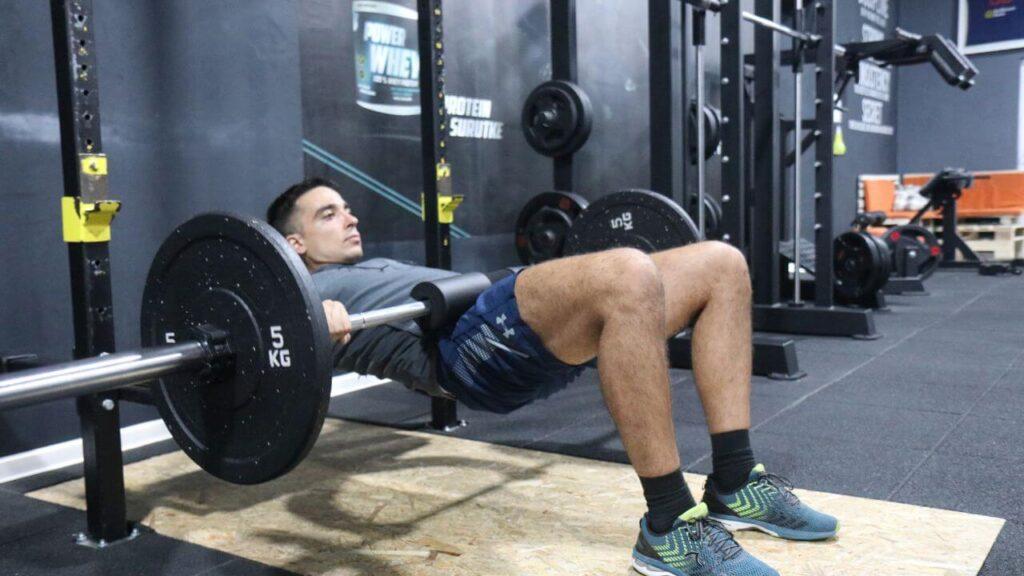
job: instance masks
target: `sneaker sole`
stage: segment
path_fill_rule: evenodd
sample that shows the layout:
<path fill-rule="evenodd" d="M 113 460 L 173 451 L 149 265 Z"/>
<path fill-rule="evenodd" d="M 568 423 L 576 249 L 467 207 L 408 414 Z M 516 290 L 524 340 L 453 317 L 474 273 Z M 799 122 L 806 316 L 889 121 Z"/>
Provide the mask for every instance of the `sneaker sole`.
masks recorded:
<path fill-rule="evenodd" d="M 646 576 L 677 576 L 677 573 L 667 571 L 663 569 L 638 558 L 634 555 L 632 558 L 632 568 L 637 572 Z"/>
<path fill-rule="evenodd" d="M 745 521 L 711 514 L 712 518 L 720 523 L 730 531 L 755 530 L 775 537 L 789 540 L 808 541 L 824 540 L 833 537 L 837 531 L 823 532 L 806 532 L 791 530 L 775 527 L 771 527 L 751 521 Z"/>

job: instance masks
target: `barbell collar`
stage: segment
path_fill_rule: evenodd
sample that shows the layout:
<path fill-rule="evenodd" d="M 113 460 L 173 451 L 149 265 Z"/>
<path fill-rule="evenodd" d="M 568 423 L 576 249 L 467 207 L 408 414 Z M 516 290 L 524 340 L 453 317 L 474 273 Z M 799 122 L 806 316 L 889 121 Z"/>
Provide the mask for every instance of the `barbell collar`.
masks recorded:
<path fill-rule="evenodd" d="M 192 341 L 183 343 L 111 354 L 18 372 L 0 378 L 0 409 L 6 409 L 58 399 L 106 391 L 149 380 L 173 373 L 199 368 L 211 360 L 209 349 L 201 342 Z"/>

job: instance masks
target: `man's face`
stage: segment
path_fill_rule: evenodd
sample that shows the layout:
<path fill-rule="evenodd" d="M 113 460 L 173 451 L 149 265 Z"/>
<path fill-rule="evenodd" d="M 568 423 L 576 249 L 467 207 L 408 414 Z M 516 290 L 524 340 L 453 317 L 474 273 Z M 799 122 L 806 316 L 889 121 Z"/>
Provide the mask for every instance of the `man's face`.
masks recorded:
<path fill-rule="evenodd" d="M 292 216 L 297 231 L 287 236 L 288 241 L 303 259 L 311 272 L 326 264 L 353 263 L 362 258 L 363 252 L 360 235 L 357 229 L 358 220 L 351 212 L 348 205 L 338 192 L 328 187 L 321 186 L 312 189 L 301 196 L 296 202 L 296 209 Z"/>

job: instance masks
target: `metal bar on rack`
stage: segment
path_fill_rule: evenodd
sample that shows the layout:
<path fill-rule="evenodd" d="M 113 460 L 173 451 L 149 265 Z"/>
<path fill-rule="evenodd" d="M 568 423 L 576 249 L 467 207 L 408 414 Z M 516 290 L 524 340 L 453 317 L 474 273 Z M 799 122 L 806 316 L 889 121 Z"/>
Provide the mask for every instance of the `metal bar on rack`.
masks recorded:
<path fill-rule="evenodd" d="M 832 91 L 836 65 L 833 50 L 835 22 L 834 0 L 814 0 L 812 5 L 817 34 L 822 40 L 816 48 L 816 61 L 815 116 L 818 124 L 814 127 L 814 134 L 817 139 L 815 147 L 815 186 L 814 190 L 815 208 L 815 305 L 822 307 L 831 307 L 834 303 L 833 276 L 833 222 L 835 179 L 833 145 L 834 133 Z"/>
<path fill-rule="evenodd" d="M 768 28 L 797 40 L 813 44 L 821 40 L 819 35 L 799 31 L 769 19 L 758 16 L 749 12 L 742 12 L 743 19 L 754 24 Z M 800 6 L 803 4 L 798 0 L 797 4 Z M 802 7 L 797 7 L 797 11 L 802 10 Z"/>

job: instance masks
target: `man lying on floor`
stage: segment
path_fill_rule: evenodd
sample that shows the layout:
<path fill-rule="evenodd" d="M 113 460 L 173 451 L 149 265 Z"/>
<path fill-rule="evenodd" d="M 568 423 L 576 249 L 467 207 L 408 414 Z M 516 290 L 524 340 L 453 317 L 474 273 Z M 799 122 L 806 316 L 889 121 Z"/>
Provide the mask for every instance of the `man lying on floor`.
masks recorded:
<path fill-rule="evenodd" d="M 470 408 L 506 414 L 566 387 L 596 356 L 603 396 L 631 463 L 639 477 L 648 506 L 632 556 L 634 569 L 646 575 L 769 576 L 778 573 L 741 549 L 726 529 L 757 529 L 788 540 L 818 540 L 832 537 L 839 527 L 836 519 L 801 504 L 786 481 L 755 462 L 749 440 L 751 359 L 750 280 L 744 256 L 726 243 L 703 242 L 649 255 L 633 249 L 617 249 L 549 261 L 525 269 L 492 285 L 434 346 L 412 322 L 349 333 L 348 311 L 359 312 L 405 303 L 414 285 L 455 273 L 379 258 L 364 261 L 357 219 L 333 183 L 313 178 L 287 189 L 268 209 L 267 220 L 286 238 L 306 264 L 323 298 L 332 336 L 337 341 L 336 364 L 339 369 L 394 379 L 420 391 L 456 399 Z M 666 339 L 693 324 L 693 371 L 711 436 L 713 471 L 707 481 L 701 504 L 696 503 L 683 479 L 672 417 Z"/>

